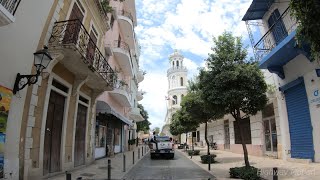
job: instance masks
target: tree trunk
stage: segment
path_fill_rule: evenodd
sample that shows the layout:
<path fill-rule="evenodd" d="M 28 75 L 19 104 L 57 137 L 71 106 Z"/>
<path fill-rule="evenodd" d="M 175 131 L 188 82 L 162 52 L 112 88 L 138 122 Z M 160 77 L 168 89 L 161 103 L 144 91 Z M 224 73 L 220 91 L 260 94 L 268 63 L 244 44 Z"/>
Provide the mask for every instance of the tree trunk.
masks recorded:
<path fill-rule="evenodd" d="M 248 168 L 250 167 L 250 164 L 248 158 L 248 153 L 245 142 L 244 141 L 244 133 L 240 125 L 240 120 L 242 119 L 237 119 L 239 120 L 236 120 L 237 127 L 239 131 L 240 135 L 240 138 L 243 149 L 244 155 L 245 166 Z"/>
<path fill-rule="evenodd" d="M 210 146 L 209 148 L 209 142 L 207 136 L 207 121 L 205 124 L 205 139 L 207 146 L 207 155 L 210 155 L 210 148 L 209 150 Z"/>
<path fill-rule="evenodd" d="M 187 135 L 188 132 L 184 133 L 186 134 L 186 138 L 185 147 L 185 151 L 187 151 L 187 137 L 188 133 Z"/>
<path fill-rule="evenodd" d="M 193 131 L 192 133 L 192 151 L 194 151 L 194 147 L 193 136 Z"/>

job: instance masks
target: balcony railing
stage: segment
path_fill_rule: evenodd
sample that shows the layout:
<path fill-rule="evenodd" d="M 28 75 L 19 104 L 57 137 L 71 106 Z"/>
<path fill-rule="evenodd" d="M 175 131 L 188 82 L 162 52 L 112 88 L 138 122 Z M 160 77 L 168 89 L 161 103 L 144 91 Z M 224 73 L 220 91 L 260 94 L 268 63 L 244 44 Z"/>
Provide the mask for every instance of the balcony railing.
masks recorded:
<path fill-rule="evenodd" d="M 80 54 L 84 60 L 84 63 L 88 64 L 88 65 L 93 72 L 97 72 L 107 83 L 110 86 L 114 87 L 115 82 L 117 77 L 114 71 L 108 63 L 107 61 L 96 45 L 96 42 L 92 39 L 87 31 L 83 25 L 79 20 L 69 20 L 65 21 L 56 22 L 54 25 L 51 36 L 49 40 L 49 46 L 53 48 L 58 47 L 69 48 L 73 49 L 75 48 Z"/>
<path fill-rule="evenodd" d="M 130 12 L 127 12 L 123 10 L 119 10 L 118 13 L 118 15 L 124 16 L 129 18 L 132 22 L 133 24 L 134 20 L 133 22 L 133 17 Z"/>
<path fill-rule="evenodd" d="M 255 52 L 256 57 L 259 61 L 274 48 L 290 34 L 290 33 L 296 29 L 297 25 L 297 23 L 295 19 L 291 16 L 290 15 L 289 8 L 287 8 L 284 12 L 275 22 L 262 37 L 253 47 Z"/>
<path fill-rule="evenodd" d="M 169 73 L 181 71 L 187 71 L 187 69 L 185 66 L 181 66 L 175 67 L 177 66 L 173 67 L 172 67 L 167 70 L 167 73 Z"/>
<path fill-rule="evenodd" d="M 22 0 L 0 0 L 0 4 L 5 8 L 13 15 L 14 15 L 21 1 Z"/>

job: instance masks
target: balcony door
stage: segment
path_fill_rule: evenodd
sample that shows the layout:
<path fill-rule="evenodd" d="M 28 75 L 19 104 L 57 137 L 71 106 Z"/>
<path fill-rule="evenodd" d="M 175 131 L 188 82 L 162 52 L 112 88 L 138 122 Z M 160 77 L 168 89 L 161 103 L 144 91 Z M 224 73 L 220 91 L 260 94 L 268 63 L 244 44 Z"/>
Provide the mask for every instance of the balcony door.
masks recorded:
<path fill-rule="evenodd" d="M 69 21 L 66 28 L 64 37 L 63 42 L 65 44 L 71 43 L 76 44 L 78 39 L 79 33 L 81 28 L 81 24 L 83 20 L 84 16 L 84 14 L 80 9 L 77 3 L 75 2 L 72 9 L 71 13 L 69 17 L 69 20 L 73 20 L 74 21 Z"/>
<path fill-rule="evenodd" d="M 276 45 L 278 45 L 284 38 L 288 36 L 288 33 L 285 26 L 278 9 L 276 9 L 270 16 L 268 20 L 269 29 L 270 28 L 272 28 L 271 31 L 273 35 L 275 42 Z"/>
<path fill-rule="evenodd" d="M 97 38 L 97 34 L 95 29 L 92 25 L 92 29 L 90 33 L 90 38 L 87 49 L 87 57 L 86 57 L 90 65 L 93 65 L 95 54 L 96 48 Z"/>

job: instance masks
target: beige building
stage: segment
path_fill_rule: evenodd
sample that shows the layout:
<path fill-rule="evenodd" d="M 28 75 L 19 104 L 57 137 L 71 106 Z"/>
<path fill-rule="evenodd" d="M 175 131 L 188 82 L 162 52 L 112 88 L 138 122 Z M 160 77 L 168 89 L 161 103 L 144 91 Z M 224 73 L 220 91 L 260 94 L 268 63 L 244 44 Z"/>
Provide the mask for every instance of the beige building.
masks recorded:
<path fill-rule="evenodd" d="M 0 1 L 0 58 L 1 62 L 0 71 L 1 99 L 10 99 L 0 115 L 6 117 L 4 127 L 0 133 L 2 140 L 0 146 L 0 175 L 9 179 L 37 179 L 48 177 L 92 163 L 95 159 L 96 151 L 96 145 L 101 145 L 99 137 L 105 136 L 104 148 L 106 146 L 106 139 L 110 137 L 118 139 L 120 151 L 128 150 L 127 143 L 128 139 L 135 138 L 135 122 L 143 120 L 136 103 L 143 98 L 142 93 L 138 91 L 138 83 L 143 80 L 143 72 L 138 69 L 139 48 L 133 29 L 136 24 L 134 0 L 119 1 L 51 0 L 44 1 L 33 0 L 31 1 Z M 34 66 L 34 52 L 43 48 L 44 44 L 47 46 L 52 59 L 48 66 L 43 70 Z M 98 96 L 100 102 L 106 103 L 110 109 L 102 108 L 101 114 L 111 117 L 107 121 L 114 125 L 111 132 L 96 125 L 97 112 L 96 107 Z M 32 78 L 21 79 L 17 93 L 11 97 L 17 73 L 25 75 L 38 74 Z M 27 82 L 26 87 L 22 88 L 23 82 Z M 110 47 L 110 41 L 114 46 Z M 113 146 L 114 151 L 118 148 Z M 131 36 L 127 33 L 131 31 Z M 127 47 L 124 43 L 129 43 Z"/>

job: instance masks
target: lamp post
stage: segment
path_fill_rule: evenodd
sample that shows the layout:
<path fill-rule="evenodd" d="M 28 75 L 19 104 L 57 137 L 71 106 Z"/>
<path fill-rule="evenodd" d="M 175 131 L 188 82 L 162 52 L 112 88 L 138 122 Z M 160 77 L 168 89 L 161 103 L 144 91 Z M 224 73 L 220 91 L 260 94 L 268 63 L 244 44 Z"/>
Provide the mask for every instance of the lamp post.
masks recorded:
<path fill-rule="evenodd" d="M 14 84 L 13 93 L 14 94 L 21 90 L 26 86 L 28 85 L 35 84 L 38 80 L 38 78 L 44 69 L 46 69 L 50 62 L 53 58 L 51 56 L 48 51 L 48 47 L 45 46 L 43 49 L 39 50 L 34 53 L 34 65 L 36 68 L 36 74 L 26 75 L 22 75 L 19 73 L 17 74 L 16 79 Z M 26 81 L 24 80 L 25 78 L 26 80 Z"/>

